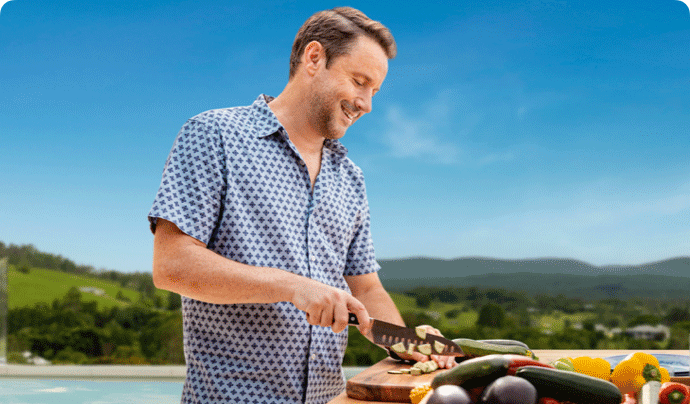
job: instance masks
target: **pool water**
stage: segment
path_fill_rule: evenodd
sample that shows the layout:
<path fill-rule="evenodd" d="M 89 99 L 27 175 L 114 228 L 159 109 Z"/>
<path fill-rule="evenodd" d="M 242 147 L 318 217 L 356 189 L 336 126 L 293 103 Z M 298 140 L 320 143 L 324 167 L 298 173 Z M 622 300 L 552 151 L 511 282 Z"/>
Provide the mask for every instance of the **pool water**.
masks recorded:
<path fill-rule="evenodd" d="M 12 379 L 0 379 L 0 402 L 4 404 L 162 404 L 179 403 L 181 397 L 183 382 L 154 381 L 98 381 L 64 380 Z"/>
<path fill-rule="evenodd" d="M 148 380 L 144 379 L 138 380 L 131 377 L 123 380 L 111 379 L 96 380 L 51 378 L 50 377 L 32 376 L 33 377 L 0 378 L 0 404 L 169 404 L 180 403 L 183 386 L 183 381 Z M 344 371 L 346 379 L 350 379 L 367 367 L 345 367 Z M 71 373 L 66 371 L 65 375 Z"/>

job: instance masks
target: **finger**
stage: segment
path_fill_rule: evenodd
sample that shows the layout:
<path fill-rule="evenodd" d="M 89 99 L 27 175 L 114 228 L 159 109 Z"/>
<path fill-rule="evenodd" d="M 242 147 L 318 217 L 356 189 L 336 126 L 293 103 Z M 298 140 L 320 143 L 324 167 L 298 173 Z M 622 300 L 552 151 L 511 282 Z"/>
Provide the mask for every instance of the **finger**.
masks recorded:
<path fill-rule="evenodd" d="M 347 302 L 348 311 L 354 313 L 357 317 L 359 323 L 358 328 L 361 333 L 366 336 L 370 334 L 372 325 L 369 314 L 363 304 L 353 297 Z"/>
<path fill-rule="evenodd" d="M 331 327 L 333 323 L 334 319 L 333 311 L 332 308 L 327 308 L 322 311 L 318 325 L 319 325 L 323 327 Z"/>
<path fill-rule="evenodd" d="M 307 321 L 310 325 L 319 325 L 320 323 L 321 314 L 320 313 L 310 312 L 312 313 L 308 312 L 306 313 Z"/>
<path fill-rule="evenodd" d="M 440 368 L 445 368 L 446 364 L 445 357 L 444 357 L 437 355 L 431 355 L 430 358 L 430 360 L 432 360 L 436 362 Z"/>
<path fill-rule="evenodd" d="M 338 333 L 342 332 L 346 328 L 348 324 L 348 319 L 349 313 L 346 305 L 336 305 L 334 312 L 334 316 L 333 323 L 331 327 L 334 333 Z"/>

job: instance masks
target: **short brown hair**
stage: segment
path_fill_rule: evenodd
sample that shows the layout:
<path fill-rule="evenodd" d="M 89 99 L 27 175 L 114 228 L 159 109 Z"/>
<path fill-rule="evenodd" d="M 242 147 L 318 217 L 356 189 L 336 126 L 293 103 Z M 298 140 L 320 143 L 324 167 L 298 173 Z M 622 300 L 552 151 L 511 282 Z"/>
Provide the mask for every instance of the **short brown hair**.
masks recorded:
<path fill-rule="evenodd" d="M 293 77 L 301 61 L 301 57 L 307 45 L 313 41 L 319 42 L 325 50 L 327 68 L 334 58 L 348 53 L 354 41 L 361 35 L 366 35 L 379 43 L 389 59 L 395 58 L 397 51 L 396 43 L 391 33 L 382 23 L 372 20 L 359 10 L 349 7 L 340 7 L 319 12 L 311 16 L 298 31 L 293 44 L 290 60 L 290 67 L 289 78 Z"/>

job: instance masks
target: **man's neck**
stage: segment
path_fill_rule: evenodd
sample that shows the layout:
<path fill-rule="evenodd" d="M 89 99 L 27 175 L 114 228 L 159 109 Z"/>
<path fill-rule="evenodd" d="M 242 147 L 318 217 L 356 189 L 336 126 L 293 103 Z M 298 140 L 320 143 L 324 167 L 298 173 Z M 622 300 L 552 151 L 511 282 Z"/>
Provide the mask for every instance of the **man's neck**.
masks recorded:
<path fill-rule="evenodd" d="M 290 83 L 283 92 L 272 101 L 268 105 L 287 132 L 290 139 L 304 157 L 308 156 L 320 156 L 323 146 L 325 138 L 309 124 L 305 107 L 308 103 L 308 101 L 299 97 L 297 92 L 290 89 Z"/>

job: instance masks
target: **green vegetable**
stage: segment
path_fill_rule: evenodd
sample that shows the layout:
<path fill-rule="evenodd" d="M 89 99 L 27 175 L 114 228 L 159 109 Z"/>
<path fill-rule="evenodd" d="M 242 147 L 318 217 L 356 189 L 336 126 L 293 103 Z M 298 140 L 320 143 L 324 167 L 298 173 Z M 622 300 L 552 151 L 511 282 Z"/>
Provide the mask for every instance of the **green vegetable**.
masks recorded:
<path fill-rule="evenodd" d="M 392 350 L 397 353 L 405 353 L 407 350 L 404 344 L 405 343 L 400 342 L 395 344 L 390 347 L 391 349 Z"/>
<path fill-rule="evenodd" d="M 426 333 L 426 328 L 422 326 L 417 326 L 415 329 L 415 331 L 417 335 L 420 339 L 424 340 L 426 337 L 427 331 Z"/>
<path fill-rule="evenodd" d="M 573 363 L 571 359 L 567 357 L 562 357 L 564 358 L 560 358 L 555 361 L 551 363 L 556 369 L 570 371 L 575 371 L 575 368 Z"/>
<path fill-rule="evenodd" d="M 418 362 L 416 363 L 411 367 L 420 369 L 423 373 L 429 373 L 433 372 L 438 369 L 438 364 L 434 361 L 427 361 L 425 362 Z"/>
<path fill-rule="evenodd" d="M 412 355 L 415 351 L 415 349 L 416 345 L 414 343 L 410 343 L 408 346 L 407 354 L 410 355 Z"/>
<path fill-rule="evenodd" d="M 453 340 L 462 350 L 468 357 L 476 357 L 494 354 L 515 354 L 527 356 L 533 356 L 531 351 L 526 347 L 519 345 L 511 345 L 495 344 L 463 338 Z"/>
<path fill-rule="evenodd" d="M 425 355 L 431 355 L 432 351 L 431 350 L 431 345 L 429 344 L 422 344 L 417 346 L 417 350 L 421 353 Z"/>
<path fill-rule="evenodd" d="M 517 370 L 515 375 L 524 378 L 535 386 L 540 397 L 548 397 L 560 401 L 566 401 L 578 404 L 620 404 L 622 400 L 622 392 L 612 383 L 598 378 L 575 372 L 534 366 L 525 366 Z"/>
<path fill-rule="evenodd" d="M 433 388 L 449 384 L 462 386 L 467 389 L 480 386 L 485 386 L 499 377 L 506 375 L 510 365 L 510 361 L 502 355 L 488 355 L 480 357 L 469 359 L 462 362 L 453 368 L 445 371 L 434 377 L 431 384 Z"/>
<path fill-rule="evenodd" d="M 437 353 L 441 354 L 443 351 L 446 345 L 438 341 L 434 341 L 434 348 Z"/>

